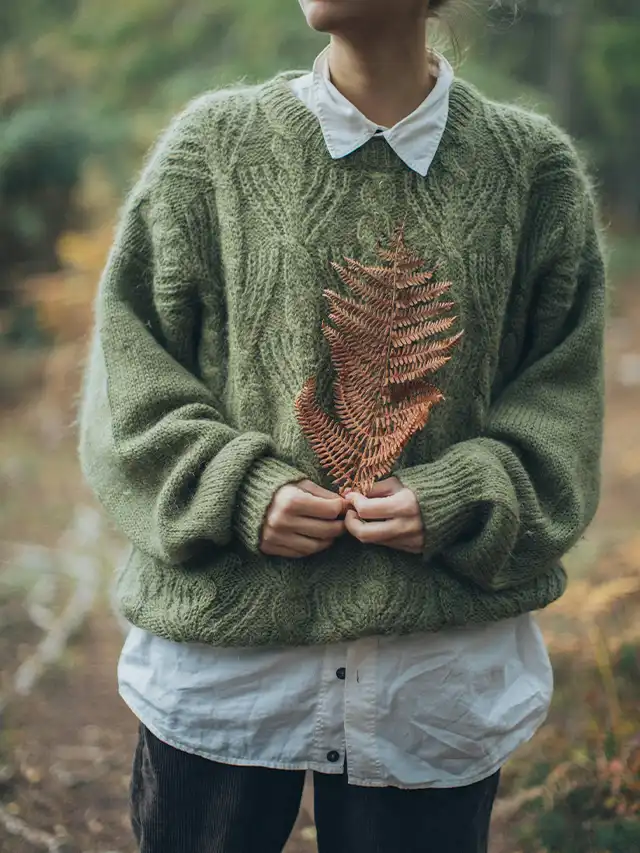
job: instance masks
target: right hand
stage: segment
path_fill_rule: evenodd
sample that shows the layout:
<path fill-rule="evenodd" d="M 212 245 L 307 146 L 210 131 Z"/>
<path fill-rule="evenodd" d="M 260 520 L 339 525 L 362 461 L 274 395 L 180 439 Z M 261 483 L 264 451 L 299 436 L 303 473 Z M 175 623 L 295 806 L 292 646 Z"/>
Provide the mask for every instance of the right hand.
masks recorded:
<path fill-rule="evenodd" d="M 333 544 L 334 540 L 345 532 L 344 515 L 348 505 L 342 497 L 317 485 L 310 480 L 304 480 L 299 482 L 285 485 L 277 491 L 266 514 L 261 537 L 260 550 L 266 555 L 293 558 L 307 557 L 325 550 Z"/>

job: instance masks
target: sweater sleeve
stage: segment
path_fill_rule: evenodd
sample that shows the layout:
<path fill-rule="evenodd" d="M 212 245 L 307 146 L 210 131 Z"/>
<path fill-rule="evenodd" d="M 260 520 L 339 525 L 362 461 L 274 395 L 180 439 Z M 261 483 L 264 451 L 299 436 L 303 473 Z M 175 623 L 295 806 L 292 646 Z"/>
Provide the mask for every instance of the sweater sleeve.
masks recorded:
<path fill-rule="evenodd" d="M 226 424 L 221 404 L 226 362 L 225 300 L 216 267 L 214 196 L 204 155 L 186 118 L 162 139 L 126 204 L 113 247 L 99 287 L 92 344 L 86 372 L 80 414 L 80 461 L 85 476 L 94 493 L 136 548 L 168 564 L 185 562 L 208 546 L 225 546 L 236 535 L 248 549 L 257 553 L 264 514 L 276 490 L 286 483 L 302 480 L 306 476 L 276 456 L 269 436 L 258 432 L 241 432 Z M 206 312 L 208 325 L 216 329 L 209 360 L 214 366 L 212 379 L 205 384 L 198 374 L 198 341 L 202 315 Z"/>
<path fill-rule="evenodd" d="M 482 436 L 456 444 L 434 462 L 395 472 L 402 483 L 417 494 L 426 533 L 425 557 L 438 556 L 449 570 L 487 590 L 504 590 L 528 583 L 563 557 L 580 538 L 595 514 L 599 498 L 603 411 L 603 343 L 606 309 L 604 262 L 591 192 L 575 154 L 566 143 L 543 161 L 532 192 L 532 212 L 527 219 L 520 273 L 531 293 L 525 336 L 524 352 L 509 381 L 491 406 Z"/>

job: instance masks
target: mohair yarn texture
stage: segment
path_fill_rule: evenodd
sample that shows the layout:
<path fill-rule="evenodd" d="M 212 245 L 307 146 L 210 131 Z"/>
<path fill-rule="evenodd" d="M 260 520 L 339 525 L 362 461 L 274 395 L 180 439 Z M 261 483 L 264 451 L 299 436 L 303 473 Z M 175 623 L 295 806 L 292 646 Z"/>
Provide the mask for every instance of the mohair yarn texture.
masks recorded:
<path fill-rule="evenodd" d="M 544 607 L 562 594 L 567 580 L 560 560 L 582 535 L 597 508 L 603 413 L 603 333 L 605 321 L 605 273 L 592 193 L 572 144 L 543 117 L 488 101 L 463 81 L 453 84 L 448 128 L 426 179 L 409 170 L 382 139 L 373 139 L 342 161 L 329 158 L 318 122 L 289 89 L 290 73 L 256 87 L 205 94 L 179 115 L 158 142 L 125 206 L 97 298 L 95 328 L 82 399 L 80 455 L 87 481 L 133 547 L 116 585 L 122 612 L 132 623 L 166 638 L 228 646 L 319 644 L 378 634 L 401 634 L 495 621 Z M 331 265 L 347 257 L 368 265 L 376 262 L 376 246 L 390 239 L 401 221 L 407 246 L 447 280 L 463 336 L 436 378 L 444 397 L 403 451 L 392 472 L 417 495 L 425 526 L 425 553 L 414 555 L 341 537 L 328 551 L 305 560 L 266 557 L 258 550 L 263 517 L 278 487 L 307 477 L 330 485 L 296 419 L 294 400 L 312 375 L 319 404 L 331 411 L 333 370 L 322 324 L 328 319 L 324 289 L 350 295 Z"/>

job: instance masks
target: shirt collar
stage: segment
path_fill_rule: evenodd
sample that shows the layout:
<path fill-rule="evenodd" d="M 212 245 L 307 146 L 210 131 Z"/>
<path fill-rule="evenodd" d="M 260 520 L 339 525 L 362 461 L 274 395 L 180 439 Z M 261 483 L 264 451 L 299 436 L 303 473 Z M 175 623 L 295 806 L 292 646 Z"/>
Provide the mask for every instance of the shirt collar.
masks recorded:
<path fill-rule="evenodd" d="M 337 159 L 344 157 L 356 150 L 377 134 L 383 136 L 397 155 L 410 168 L 421 175 L 426 176 L 439 146 L 448 119 L 450 90 L 454 79 L 453 69 L 445 57 L 434 52 L 435 59 L 433 72 L 436 77 L 436 84 L 428 96 L 414 111 L 391 128 L 380 128 L 365 116 L 339 92 L 330 79 L 328 47 L 316 59 L 311 75 L 297 87 L 297 95 L 303 98 L 319 120 L 327 148 L 332 158 Z"/>

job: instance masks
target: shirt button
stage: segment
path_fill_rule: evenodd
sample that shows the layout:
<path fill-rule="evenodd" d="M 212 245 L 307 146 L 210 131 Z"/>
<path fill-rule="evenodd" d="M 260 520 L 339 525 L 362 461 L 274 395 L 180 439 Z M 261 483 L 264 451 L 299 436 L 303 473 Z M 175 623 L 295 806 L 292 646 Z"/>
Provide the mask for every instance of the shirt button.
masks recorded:
<path fill-rule="evenodd" d="M 338 751 L 332 750 L 327 753 L 327 760 L 332 763 L 337 763 L 340 759 L 340 755 Z"/>
<path fill-rule="evenodd" d="M 345 680 L 346 676 L 346 669 L 343 667 L 341 667 L 337 669 L 336 673 L 336 677 L 341 680 Z"/>

